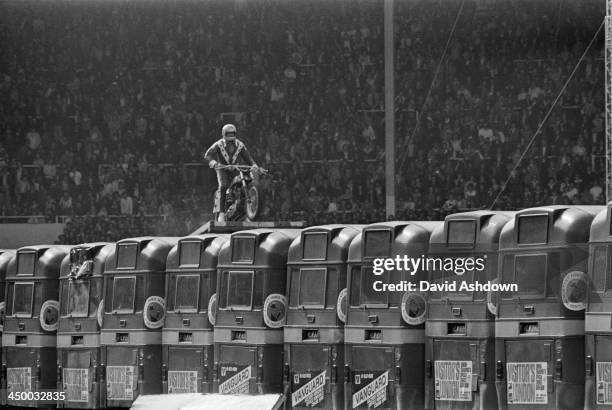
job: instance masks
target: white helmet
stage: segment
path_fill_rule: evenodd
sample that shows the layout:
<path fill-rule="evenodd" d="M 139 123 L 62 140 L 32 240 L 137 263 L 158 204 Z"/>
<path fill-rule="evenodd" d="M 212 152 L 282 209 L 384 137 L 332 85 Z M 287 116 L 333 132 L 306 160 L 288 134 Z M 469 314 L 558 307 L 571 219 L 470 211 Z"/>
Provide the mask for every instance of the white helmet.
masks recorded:
<path fill-rule="evenodd" d="M 229 133 L 233 133 L 234 135 L 235 136 L 231 137 L 228 138 L 232 140 L 235 139 L 236 131 L 236 127 L 232 124 L 227 124 L 223 126 L 222 130 L 222 134 L 223 138 L 226 138 L 226 135 Z"/>

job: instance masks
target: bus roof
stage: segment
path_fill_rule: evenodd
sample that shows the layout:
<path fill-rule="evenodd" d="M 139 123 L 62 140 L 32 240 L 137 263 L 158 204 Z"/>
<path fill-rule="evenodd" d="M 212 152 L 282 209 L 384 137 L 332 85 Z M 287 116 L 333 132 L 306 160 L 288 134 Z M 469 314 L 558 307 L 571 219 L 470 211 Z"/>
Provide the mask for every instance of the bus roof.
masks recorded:
<path fill-rule="evenodd" d="M 91 272 L 92 276 L 101 276 L 105 269 L 106 259 L 113 250 L 115 244 L 107 242 L 96 242 L 94 243 L 86 243 L 75 245 L 71 250 L 64 258 L 61 265 L 60 278 L 64 278 L 70 275 L 72 266 L 71 265 L 72 254 L 79 249 L 83 249 L 87 251 L 87 255 L 90 260 L 93 260 L 93 268 Z"/>
<path fill-rule="evenodd" d="M 219 266 L 231 266 L 235 267 L 242 266 L 248 267 L 257 266 L 270 266 L 277 267 L 286 264 L 288 248 L 293 240 L 300 234 L 301 230 L 291 229 L 270 229 L 264 228 L 236 232 L 231 235 L 230 241 L 224 244 L 220 252 L 218 262 Z"/>
<path fill-rule="evenodd" d="M 166 271 L 177 269 L 216 269 L 218 259 L 218 255 L 223 245 L 229 241 L 230 235 L 226 234 L 204 234 L 202 235 L 191 235 L 179 239 L 178 242 L 170 251 L 167 258 Z"/>
<path fill-rule="evenodd" d="M 35 277 L 57 279 L 59 276 L 61 264 L 64 257 L 69 253 L 71 246 L 65 245 L 35 245 L 23 247 L 18 249 L 8 265 L 6 274 L 6 278 L 15 279 L 30 278 Z M 20 263 L 24 265 L 19 266 Z"/>
<path fill-rule="evenodd" d="M 322 263 L 325 262 L 346 262 L 348 255 L 348 249 L 353 238 L 360 233 L 364 225 L 345 225 L 333 224 L 310 227 L 302 230 L 300 235 L 295 238 L 290 247 L 288 255 L 288 263 L 297 263 L 305 261 Z"/>
<path fill-rule="evenodd" d="M 600 206 L 584 206 L 557 205 L 527 209 L 517 212 L 514 218 L 504 226 L 501 235 L 499 249 L 515 248 L 527 245 L 562 245 L 587 243 L 589 239 L 590 228 L 593 218 L 604 208 Z"/>
<path fill-rule="evenodd" d="M 5 279 L 8 267 L 9 264 L 14 257 L 16 252 L 13 250 L 3 250 L 3 251 L 0 255 L 0 281 L 3 281 Z M 4 295 L 0 295 L 1 298 L 4 298 Z"/>
<path fill-rule="evenodd" d="M 590 235 L 590 242 L 612 242 L 612 202 L 610 202 L 605 209 L 602 210 L 594 219 L 591 226 Z"/>
<path fill-rule="evenodd" d="M 120 240 L 116 243 L 113 250 L 106 258 L 105 274 L 116 274 L 117 272 L 144 271 L 154 272 L 165 271 L 166 259 L 169 251 L 177 242 L 179 238 L 171 237 L 157 237 L 148 236 L 144 237 L 128 238 Z"/>
<path fill-rule="evenodd" d="M 361 262 L 363 258 L 378 257 L 386 257 L 407 254 L 410 252 L 410 247 L 416 244 L 428 246 L 431 233 L 444 223 L 440 221 L 392 221 L 372 224 L 364 227 L 361 234 L 357 235 L 353 240 L 349 249 L 348 262 Z"/>
<path fill-rule="evenodd" d="M 430 240 L 430 250 L 437 252 L 443 251 L 447 249 L 457 250 L 466 249 L 470 249 L 478 247 L 491 247 L 493 244 L 496 250 L 502 228 L 515 216 L 515 212 L 496 211 L 486 210 L 473 211 L 453 214 L 447 216 L 443 225 L 436 228 L 432 234 Z"/>

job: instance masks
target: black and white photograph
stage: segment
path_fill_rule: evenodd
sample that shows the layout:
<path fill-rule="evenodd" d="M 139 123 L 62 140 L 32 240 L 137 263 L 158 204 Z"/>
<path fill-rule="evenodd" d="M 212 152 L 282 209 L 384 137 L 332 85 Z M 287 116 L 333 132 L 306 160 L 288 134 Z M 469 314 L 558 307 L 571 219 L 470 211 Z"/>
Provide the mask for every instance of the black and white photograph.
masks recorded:
<path fill-rule="evenodd" d="M 0 0 L 0 409 L 261 410 L 320 409 L 455 410 L 612 410 L 612 0 Z"/>

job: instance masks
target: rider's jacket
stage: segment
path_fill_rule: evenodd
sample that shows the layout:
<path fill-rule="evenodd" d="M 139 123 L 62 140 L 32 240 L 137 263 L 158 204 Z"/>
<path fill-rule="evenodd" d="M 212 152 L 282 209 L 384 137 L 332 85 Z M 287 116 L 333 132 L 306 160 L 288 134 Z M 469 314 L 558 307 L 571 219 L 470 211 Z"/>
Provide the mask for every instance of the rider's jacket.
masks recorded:
<path fill-rule="evenodd" d="M 205 160 L 209 163 L 214 160 L 223 165 L 234 165 L 243 164 L 254 165 L 255 163 L 245 145 L 241 141 L 236 138 L 235 141 L 229 142 L 222 138 L 221 138 L 210 146 L 204 154 Z"/>

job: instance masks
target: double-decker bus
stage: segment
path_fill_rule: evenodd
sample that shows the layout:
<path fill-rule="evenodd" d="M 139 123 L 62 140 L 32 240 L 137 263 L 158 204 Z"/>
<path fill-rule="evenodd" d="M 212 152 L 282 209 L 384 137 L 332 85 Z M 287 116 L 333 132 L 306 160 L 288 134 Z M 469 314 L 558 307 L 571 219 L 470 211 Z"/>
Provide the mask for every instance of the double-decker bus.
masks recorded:
<path fill-rule="evenodd" d="M 585 315 L 586 344 L 585 349 L 586 358 L 585 409 L 590 410 L 612 409 L 612 203 L 609 203 L 606 209 L 599 213 L 595 218 L 591 226 L 589 246 L 589 264 L 588 269 L 590 284 L 588 306 Z"/>
<path fill-rule="evenodd" d="M 353 238 L 361 232 L 361 226 L 326 225 L 304 229 L 291 245 L 288 255 L 288 308 L 286 324 L 284 328 L 285 358 L 285 390 L 287 394 L 287 405 L 292 408 L 320 407 L 328 409 L 344 409 L 344 384 L 343 380 L 344 358 L 344 323 L 346 319 L 346 284 L 348 249 Z"/>
<path fill-rule="evenodd" d="M 6 313 L 4 329 L 2 337 L 2 372 L 3 404 L 11 406 L 38 407 L 52 407 L 60 397 L 57 393 L 56 376 L 56 334 L 59 316 L 59 285 L 58 280 L 62 261 L 69 251 L 70 247 L 58 245 L 38 245 L 19 248 L 8 265 L 6 275 Z"/>
<path fill-rule="evenodd" d="M 430 240 L 429 257 L 438 259 L 429 269 L 429 282 L 437 284 L 450 283 L 455 285 L 455 290 L 449 291 L 436 290 L 428 292 L 428 315 L 426 325 L 427 346 L 426 357 L 426 408 L 447 409 L 497 409 L 497 396 L 495 388 L 495 302 L 485 288 L 497 279 L 498 262 L 497 253 L 501 230 L 513 215 L 509 213 L 486 211 L 476 211 L 449 215 L 443 225 L 433 232 Z M 472 288 L 467 285 L 481 286 Z"/>
<path fill-rule="evenodd" d="M 509 290 L 500 292 L 496 321 L 496 383 L 499 407 L 511 409 L 574 409 L 584 407 L 585 364 L 584 357 L 584 315 L 588 283 L 587 270 L 589 234 L 592 220 L 603 208 L 592 206 L 550 206 L 522 210 L 503 228 L 499 243 L 499 282 L 503 284 L 516 284 L 516 291 Z"/>
<path fill-rule="evenodd" d="M 354 238 L 349 248 L 348 299 L 348 308 L 345 332 L 345 407 L 352 408 L 406 409 L 424 408 L 424 382 L 426 299 L 420 289 L 420 282 L 428 280 L 426 269 L 406 270 L 402 262 L 404 257 L 422 261 L 427 255 L 431 233 L 443 222 L 386 222 L 365 226 L 362 233 Z M 397 257 L 402 264 L 398 267 L 394 262 Z"/>
<path fill-rule="evenodd" d="M 107 407 L 130 407 L 135 398 L 141 394 L 160 394 L 162 390 L 162 349 L 161 345 L 162 329 L 165 313 L 165 275 L 167 256 L 171 248 L 177 243 L 177 238 L 149 237 L 140 237 L 120 240 L 106 259 L 104 275 L 104 309 L 101 334 L 103 377 L 102 383 Z"/>
<path fill-rule="evenodd" d="M 208 234 L 181 238 L 168 255 L 166 267 L 166 294 L 167 312 L 162 332 L 163 356 L 162 375 L 163 393 L 212 393 L 212 371 L 214 363 L 214 353 L 213 330 L 215 309 L 218 255 L 221 248 L 228 240 L 229 236 L 221 234 Z"/>
<path fill-rule="evenodd" d="M 100 335 L 103 306 L 103 276 L 106 258 L 112 252 L 114 245 L 107 243 L 90 243 L 74 246 L 62 262 L 60 274 L 60 314 L 57 335 L 57 390 L 64 393 L 57 407 L 98 409 L 103 407 L 100 381 L 102 368 L 101 363 Z"/>
<path fill-rule="evenodd" d="M 287 305 L 286 297 L 287 255 L 290 244 L 301 231 L 288 229 L 255 229 L 236 232 L 231 235 L 230 241 L 223 246 L 219 254 L 217 287 L 218 305 L 214 330 L 215 353 L 214 374 L 214 391 L 224 394 L 257 394 L 282 392 L 283 353 L 283 327 L 285 320 Z"/>

